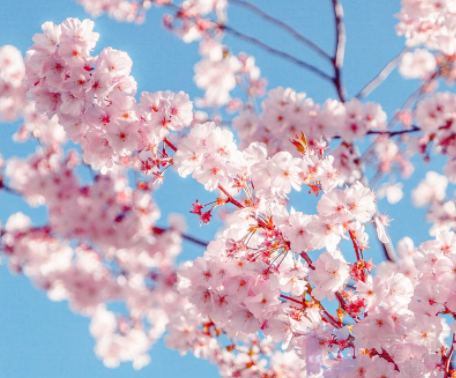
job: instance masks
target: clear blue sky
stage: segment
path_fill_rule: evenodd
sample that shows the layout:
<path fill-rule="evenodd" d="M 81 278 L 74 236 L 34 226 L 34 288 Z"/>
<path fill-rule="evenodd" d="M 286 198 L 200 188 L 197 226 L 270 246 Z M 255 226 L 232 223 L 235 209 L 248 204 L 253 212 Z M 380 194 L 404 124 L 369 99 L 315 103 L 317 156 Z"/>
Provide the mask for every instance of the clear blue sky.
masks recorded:
<path fill-rule="evenodd" d="M 0 268 L 0 378 L 71 378 L 94 377 L 98 378 L 139 377 L 171 378 L 184 375 L 188 378 L 218 377 L 217 369 L 208 363 L 189 356 L 182 358 L 177 352 L 167 350 L 162 341 L 151 350 L 152 363 L 137 373 L 128 363 L 115 370 L 105 368 L 93 353 L 94 342 L 88 331 L 88 319 L 72 314 L 65 302 L 56 303 L 49 301 L 44 293 L 35 289 L 26 277 L 12 276 L 3 264 Z M 97 49 L 109 46 L 128 52 L 134 61 L 133 73 L 138 83 L 138 91 L 183 90 L 193 97 L 202 95 L 193 83 L 193 65 L 198 61 L 197 44 L 186 44 L 161 29 L 162 10 L 154 8 L 149 11 L 144 25 L 118 23 L 105 17 L 96 20 L 95 30 L 101 34 Z M 395 15 L 399 10 L 399 1 L 371 0 L 341 0 L 346 10 L 347 46 L 344 79 L 349 95 L 353 95 L 403 48 L 403 39 L 395 35 Z M 0 0 L 0 45 L 13 44 L 24 53 L 31 46 L 33 34 L 40 31 L 40 25 L 46 21 L 57 23 L 68 17 L 88 18 L 79 5 L 69 0 Z M 263 0 L 254 2 L 268 12 L 284 20 L 332 53 L 334 44 L 334 31 L 330 0 Z M 234 52 L 244 51 L 255 56 L 264 76 L 269 80 L 268 88 L 282 86 L 305 92 L 319 102 L 336 95 L 334 90 L 326 83 L 291 64 L 266 54 L 256 48 L 228 37 L 226 41 Z M 313 62 L 330 72 L 330 67 L 278 29 L 268 26 L 250 13 L 233 5 L 229 12 L 230 24 L 250 35 L 260 36 L 270 44 Z M 381 200 L 380 209 L 395 219 L 390 230 L 393 239 L 396 243 L 402 236 L 409 235 L 419 242 L 426 240 L 428 227 L 422 210 L 411 210 L 410 198 L 405 198 L 400 204 L 393 207 Z M 156 196 L 164 215 L 174 211 L 187 214 L 191 202 L 208 196 L 190 179 L 183 182 L 171 174 Z M 368 99 L 380 102 L 390 116 L 417 86 L 417 81 L 401 81 L 398 74 L 394 75 Z M 35 144 L 16 145 L 10 140 L 17 127 L 17 123 L 0 125 L 0 151 L 5 158 L 15 155 L 25 156 L 33 151 Z M 36 223 L 45 222 L 45 208 L 29 210 L 23 202 L 6 194 L 0 194 L 0 219 L 3 223 L 10 214 L 20 210 L 31 215 Z M 214 232 L 214 226 L 199 227 L 196 217 L 188 217 L 190 232 L 208 240 Z M 423 169 L 418 169 L 405 186 L 406 191 L 415 185 L 424 175 Z M 186 244 L 182 259 L 192 258 L 203 251 Z M 378 262 L 383 256 L 374 242 L 371 251 L 366 254 Z M 439 164 L 434 162 L 434 169 L 440 171 Z M 189 198 L 185 193 L 194 193 Z"/>

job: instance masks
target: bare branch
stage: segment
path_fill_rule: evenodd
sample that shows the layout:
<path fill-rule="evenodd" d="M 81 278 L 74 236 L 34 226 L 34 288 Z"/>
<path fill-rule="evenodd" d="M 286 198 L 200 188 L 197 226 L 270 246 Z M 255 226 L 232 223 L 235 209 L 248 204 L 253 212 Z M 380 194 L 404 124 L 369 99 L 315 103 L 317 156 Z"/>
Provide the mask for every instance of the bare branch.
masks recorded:
<path fill-rule="evenodd" d="M 256 46 L 269 53 L 280 57 L 291 62 L 300 67 L 310 71 L 314 73 L 318 76 L 327 81 L 334 83 L 335 79 L 321 70 L 317 67 L 297 58 L 290 54 L 283 51 L 277 49 L 254 37 L 245 34 L 227 25 L 214 22 L 213 21 L 214 29 L 215 30 L 225 31 L 233 36 Z M 176 11 L 178 15 L 182 8 L 172 3 L 166 3 L 162 5 L 165 6 Z M 192 16 L 188 18 L 197 21 Z"/>
<path fill-rule="evenodd" d="M 316 67 L 287 53 L 272 47 L 258 39 L 254 37 L 249 36 L 227 25 L 220 25 L 220 28 L 230 34 L 236 37 L 252 44 L 272 54 L 280 57 L 291 62 L 300 67 L 310 71 L 327 81 L 334 82 L 335 79 L 330 76 Z"/>
<path fill-rule="evenodd" d="M 413 106 L 415 108 L 419 100 L 426 91 L 426 87 L 435 79 L 439 76 L 440 72 L 438 69 L 429 79 L 421 83 L 421 85 L 411 94 L 409 96 L 406 100 L 402 106 L 400 111 L 396 113 L 392 119 L 388 122 L 387 128 L 391 128 L 397 124 L 399 120 L 398 116 L 400 112 Z"/>
<path fill-rule="evenodd" d="M 206 248 L 207 247 L 209 243 L 205 241 L 203 241 L 192 236 L 185 234 L 181 234 L 181 236 L 183 239 L 198 245 Z"/>
<path fill-rule="evenodd" d="M 379 238 L 378 240 L 382 247 L 384 252 L 384 254 L 388 261 L 392 262 L 396 262 L 397 260 L 396 253 L 393 245 L 391 241 L 391 240 L 387 243 L 383 243 Z M 390 240 L 389 234 L 388 237 Z"/>
<path fill-rule="evenodd" d="M 256 14 L 260 17 L 284 30 L 291 35 L 297 40 L 313 50 L 323 58 L 332 62 L 332 57 L 326 52 L 316 44 L 312 41 L 298 32 L 288 24 L 286 22 L 279 20 L 272 16 L 266 13 L 255 5 L 243 0 L 230 0 L 230 2 L 237 5 L 245 8 L 251 11 Z"/>
<path fill-rule="evenodd" d="M 383 135 L 387 135 L 391 137 L 393 136 L 406 134 L 411 133 L 413 133 L 421 130 L 419 127 L 415 126 L 411 127 L 413 128 L 396 131 L 370 131 L 366 134 L 370 134 L 370 135 L 374 134 Z"/>
<path fill-rule="evenodd" d="M 386 135 L 390 137 L 417 132 L 421 130 L 419 127 L 415 126 L 411 127 L 413 128 L 395 131 L 389 131 L 371 130 L 366 133 L 368 135 Z M 333 139 L 340 139 L 342 138 L 338 135 L 333 137 Z"/>
<path fill-rule="evenodd" d="M 209 243 L 196 238 L 190 235 L 182 233 L 179 233 L 183 239 L 203 247 L 207 247 Z M 167 231 L 171 230 L 173 229 L 169 229 L 158 227 L 153 227 L 153 231 L 154 233 L 159 235 Z"/>
<path fill-rule="evenodd" d="M 345 26 L 343 20 L 344 15 L 342 6 L 339 0 L 332 0 L 336 29 L 336 43 L 334 56 L 333 61 L 335 72 L 335 76 L 333 80 L 335 86 L 339 97 L 342 102 L 345 102 L 345 96 L 346 98 L 345 90 L 342 83 L 342 70 L 344 58 L 345 50 L 346 37 L 345 30 Z"/>
<path fill-rule="evenodd" d="M 367 96 L 381 84 L 391 73 L 396 67 L 399 63 L 402 57 L 408 50 L 407 46 L 395 57 L 387 63 L 377 75 L 368 83 L 362 88 L 356 96 L 358 98 L 363 98 Z"/>

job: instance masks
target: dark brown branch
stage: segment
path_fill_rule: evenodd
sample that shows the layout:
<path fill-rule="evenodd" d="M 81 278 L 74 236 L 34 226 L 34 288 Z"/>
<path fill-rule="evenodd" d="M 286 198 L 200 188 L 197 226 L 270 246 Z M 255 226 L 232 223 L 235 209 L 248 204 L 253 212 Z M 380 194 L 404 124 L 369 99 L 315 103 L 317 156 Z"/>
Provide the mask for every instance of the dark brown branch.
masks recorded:
<path fill-rule="evenodd" d="M 411 127 L 413 128 L 396 131 L 369 131 L 367 134 L 373 135 L 372 134 L 384 135 L 395 136 L 400 135 L 417 132 L 422 130 L 419 127 L 415 126 Z"/>
<path fill-rule="evenodd" d="M 399 135 L 408 134 L 417 132 L 422 130 L 419 127 L 415 126 L 411 127 L 413 128 L 396 131 L 389 131 L 371 130 L 366 133 L 368 135 L 386 135 L 391 137 Z M 341 139 L 341 136 L 337 135 L 332 138 L 334 139 Z"/>
<path fill-rule="evenodd" d="M 263 19 L 275 25 L 284 30 L 292 36 L 297 40 L 313 50 L 323 58 L 332 62 L 332 57 L 326 52 L 316 44 L 306 37 L 296 31 L 296 30 L 286 23 L 266 13 L 255 5 L 243 0 L 230 0 L 231 3 L 241 6 L 251 11 L 256 14 Z"/>
<path fill-rule="evenodd" d="M 285 52 L 272 47 L 258 39 L 245 34 L 227 25 L 220 25 L 221 30 L 223 30 L 232 35 L 236 37 L 252 44 L 264 50 L 273 55 L 275 55 L 289 61 L 302 68 L 308 70 L 312 72 L 323 79 L 330 82 L 335 82 L 335 79 L 318 68 Z"/>
<path fill-rule="evenodd" d="M 391 73 L 396 67 L 399 63 L 404 53 L 408 51 L 408 48 L 404 48 L 398 55 L 388 62 L 376 76 L 368 83 L 362 88 L 356 96 L 358 98 L 363 98 L 367 96 L 381 84 Z"/>
<path fill-rule="evenodd" d="M 207 247 L 209 243 L 205 241 L 203 241 L 187 234 L 180 234 L 183 239 L 198 245 L 206 248 Z"/>
<path fill-rule="evenodd" d="M 207 247 L 209 243 L 205 241 L 203 241 L 192 236 L 182 233 L 180 233 L 181 237 L 186 240 L 193 243 L 203 247 Z M 161 228 L 159 227 L 153 227 L 153 229 L 152 229 L 154 233 L 160 235 L 165 232 L 172 229 Z"/>
<path fill-rule="evenodd" d="M 333 61 L 335 72 L 335 76 L 333 80 L 335 86 L 339 97 L 342 102 L 345 102 L 345 90 L 342 83 L 342 70 L 344 58 L 345 50 L 346 37 L 345 30 L 345 26 L 343 20 L 344 14 L 342 6 L 339 0 L 332 0 L 334 14 L 336 34 L 336 43 L 334 56 Z"/>

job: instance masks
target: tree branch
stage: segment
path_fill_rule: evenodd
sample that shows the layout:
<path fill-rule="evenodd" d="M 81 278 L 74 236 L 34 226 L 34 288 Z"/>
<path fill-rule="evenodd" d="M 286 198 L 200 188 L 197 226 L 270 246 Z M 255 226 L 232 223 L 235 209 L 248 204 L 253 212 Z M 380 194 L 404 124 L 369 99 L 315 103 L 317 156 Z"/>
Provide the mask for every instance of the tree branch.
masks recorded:
<path fill-rule="evenodd" d="M 306 37 L 299 33 L 287 23 L 277 19 L 274 17 L 266 13 L 255 5 L 243 0 L 230 0 L 230 2 L 237 5 L 245 8 L 256 14 L 263 19 L 275 25 L 284 30 L 292 36 L 297 40 L 305 45 L 314 51 L 322 57 L 327 60 L 332 61 L 332 57 L 326 52 L 316 44 Z"/>
<path fill-rule="evenodd" d="M 383 135 L 389 135 L 390 137 L 400 135 L 417 132 L 422 130 L 419 127 L 415 126 L 411 127 L 413 128 L 396 131 L 370 131 L 366 134 L 374 135 L 372 134 Z"/>
<path fill-rule="evenodd" d="M 304 301 L 300 301 L 291 297 L 281 294 L 280 295 L 279 297 L 283 298 L 283 299 L 291 301 L 301 305 L 304 307 L 305 307 L 305 303 Z"/>
<path fill-rule="evenodd" d="M 387 259 L 389 261 L 393 263 L 397 261 L 392 257 L 396 255 L 395 254 L 394 247 L 393 247 L 391 242 L 387 243 L 383 243 L 383 242 L 379 240 L 380 243 L 383 249 L 385 256 Z M 389 235 L 388 236 L 389 238 Z"/>
<path fill-rule="evenodd" d="M 218 189 L 222 191 L 228 198 L 229 203 L 230 202 L 239 208 L 244 208 L 244 206 L 231 196 L 226 190 L 223 186 L 219 185 L 218 184 Z"/>
<path fill-rule="evenodd" d="M 311 270 L 315 270 L 315 266 L 314 268 L 313 263 L 312 261 L 306 252 L 305 253 L 304 251 L 300 253 L 300 256 L 306 261 L 309 266 L 309 267 Z"/>
<path fill-rule="evenodd" d="M 336 299 L 337 299 L 339 303 L 341 308 L 357 323 L 358 321 L 358 319 L 352 316 L 349 312 L 347 306 L 347 304 L 339 291 L 336 291 L 335 293 Z"/>
<path fill-rule="evenodd" d="M 342 83 L 342 70 L 344 58 L 346 38 L 345 30 L 345 26 L 343 20 L 344 15 L 342 6 L 339 0 L 332 0 L 333 8 L 336 30 L 336 43 L 333 61 L 335 72 L 335 76 L 333 80 L 335 86 L 339 97 L 342 102 L 345 102 L 345 90 Z"/>
<path fill-rule="evenodd" d="M 215 30 L 225 31 L 233 36 L 256 46 L 269 53 L 280 57 L 285 60 L 289 61 L 300 67 L 310 71 L 325 80 L 334 83 L 334 78 L 322 71 L 318 68 L 304 61 L 297 58 L 290 54 L 272 47 L 258 39 L 245 34 L 227 25 L 221 24 L 213 21 L 214 29 Z M 162 5 L 175 10 L 178 15 L 182 8 L 172 3 L 166 3 Z M 188 17 L 188 19 L 192 19 L 196 23 L 195 17 Z"/>
<path fill-rule="evenodd" d="M 404 48 L 398 55 L 388 62 L 376 76 L 362 88 L 356 96 L 358 98 L 363 98 L 367 96 L 374 90 L 389 76 L 399 63 L 402 57 L 408 50 L 408 48 Z"/>
<path fill-rule="evenodd" d="M 366 133 L 366 135 L 386 135 L 391 137 L 395 136 L 400 135 L 417 132 L 422 130 L 419 127 L 415 126 L 411 127 L 413 128 L 395 131 L 390 131 L 384 130 L 386 131 L 376 130 L 371 130 Z M 333 139 L 341 139 L 341 136 L 337 135 L 332 138 Z"/>
<path fill-rule="evenodd" d="M 203 247 L 207 247 L 209 243 L 196 238 L 190 235 L 182 233 L 179 233 L 183 239 Z M 153 232 L 159 235 L 169 230 L 171 229 L 169 229 L 158 227 L 153 227 Z"/>
<path fill-rule="evenodd" d="M 312 72 L 323 79 L 330 82 L 334 82 L 335 79 L 318 68 L 285 52 L 277 49 L 270 46 L 258 39 L 254 37 L 249 36 L 227 25 L 220 25 L 220 29 L 225 31 L 230 34 L 236 37 L 252 44 L 273 55 L 275 55 L 289 61 L 302 68 L 308 70 Z"/>

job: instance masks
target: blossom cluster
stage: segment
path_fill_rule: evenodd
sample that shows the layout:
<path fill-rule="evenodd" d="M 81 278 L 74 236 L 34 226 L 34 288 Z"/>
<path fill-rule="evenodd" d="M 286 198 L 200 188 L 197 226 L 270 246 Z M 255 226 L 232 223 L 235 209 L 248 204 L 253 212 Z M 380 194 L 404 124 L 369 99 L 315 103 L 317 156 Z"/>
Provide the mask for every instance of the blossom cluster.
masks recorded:
<path fill-rule="evenodd" d="M 93 1 L 81 0 L 77 0 L 84 8 L 85 11 L 95 17 L 97 17 L 105 13 L 110 17 L 118 21 L 137 22 L 139 23 L 143 21 L 144 16 L 143 12 L 151 5 L 151 1 L 141 1 L 143 2 L 124 0 L 97 0 Z"/>
<path fill-rule="evenodd" d="M 397 30 L 400 35 L 404 35 L 407 39 L 407 46 L 425 45 L 429 49 L 440 51 L 447 55 L 453 55 L 456 50 L 456 36 L 455 32 L 456 18 L 456 7 L 453 1 L 449 0 L 401 0 L 402 8 L 398 16 L 400 22 L 397 27 Z"/>
<path fill-rule="evenodd" d="M 239 83 L 244 82 L 246 83 L 243 89 L 248 96 L 262 96 L 265 85 L 265 80 L 260 77 L 260 70 L 255 64 L 255 59 L 244 54 L 237 56 L 230 54 L 228 47 L 223 45 L 214 39 L 208 39 L 200 42 L 200 53 L 202 57 L 201 61 L 195 65 L 195 84 L 200 88 L 205 90 L 205 95 L 203 99 L 198 101 L 198 105 L 204 108 L 219 107 L 225 105 L 235 107 L 237 101 L 232 101 L 230 93 Z"/>
<path fill-rule="evenodd" d="M 224 19 L 227 5 L 227 0 L 188 0 L 184 2 L 179 6 L 168 0 L 144 0 L 140 1 L 132 0 L 77 0 L 78 3 L 82 5 L 87 13 L 94 17 L 98 17 L 106 13 L 109 17 L 119 21 L 142 23 L 144 20 L 146 11 L 153 5 L 157 6 L 174 7 L 179 8 L 182 13 L 178 16 L 183 19 L 186 24 L 187 30 L 186 32 L 181 31 L 185 39 L 190 40 L 199 37 L 198 27 L 190 27 L 190 17 L 203 17 L 214 12 L 219 18 Z"/>
<path fill-rule="evenodd" d="M 94 23 L 89 20 L 66 19 L 60 26 L 49 22 L 43 24 L 43 34 L 35 34 L 34 39 L 35 45 L 29 50 L 26 60 L 27 81 L 36 102 L 37 109 L 50 117 L 56 115 L 71 140 L 82 144 L 84 161 L 96 168 L 111 168 L 120 157 L 129 156 L 134 151 L 150 148 L 170 130 L 177 130 L 189 125 L 192 119 L 192 105 L 187 95 L 180 93 L 175 95 L 170 93 L 143 93 L 139 104 L 135 101 L 136 83 L 130 74 L 132 62 L 127 53 L 109 48 L 104 48 L 98 57 L 93 57 L 89 54 L 95 46 L 98 39 L 98 33 L 93 32 Z"/>
<path fill-rule="evenodd" d="M 429 149 L 433 148 L 440 153 L 447 155 L 450 159 L 444 169 L 444 171 L 449 180 L 454 183 L 456 180 L 456 170 L 455 127 L 455 122 L 454 107 L 456 103 L 456 97 L 453 93 L 447 92 L 440 92 L 432 96 L 425 99 L 418 103 L 415 114 L 417 124 L 424 133 L 422 137 L 417 140 L 418 144 L 419 152 L 427 153 Z"/>
<path fill-rule="evenodd" d="M 65 142 L 66 138 L 65 133 L 56 116 L 50 119 L 46 116 L 37 112 L 35 103 L 29 99 L 27 95 L 28 88 L 24 85 L 25 71 L 25 64 L 21 53 L 15 46 L 7 45 L 0 48 L 0 118 L 6 121 L 13 121 L 21 117 L 23 118 L 23 124 L 15 136 L 16 140 L 22 142 L 31 137 L 37 138 L 41 144 L 48 145 L 56 145 Z"/>
<path fill-rule="evenodd" d="M 371 103 L 363 104 L 356 98 L 344 103 L 337 100 L 328 100 L 321 106 L 316 103 L 304 93 L 296 93 L 292 88 L 279 88 L 268 91 L 268 95 L 262 104 L 262 112 L 259 116 L 250 108 L 243 110 L 239 116 L 233 120 L 233 125 L 238 131 L 243 144 L 247 144 L 253 141 L 261 141 L 266 143 L 271 151 L 291 151 L 293 147 L 286 137 L 291 137 L 296 134 L 304 133 L 309 142 L 317 143 L 321 136 L 329 140 L 335 137 L 339 137 L 347 143 L 361 139 L 371 130 L 385 130 L 387 117 L 379 104 Z"/>
<path fill-rule="evenodd" d="M 0 48 L 0 54 L 0 115 L 1 119 L 8 121 L 14 120 L 18 117 L 21 108 L 24 102 L 26 88 L 22 86 L 22 81 L 25 75 L 25 69 L 23 59 L 20 51 L 13 46 L 7 45 Z"/>
<path fill-rule="evenodd" d="M 184 300 L 173 291 L 175 259 L 181 250 L 181 237 L 174 227 L 167 230 L 154 229 L 160 213 L 147 191 L 140 189 L 134 191 L 129 187 L 125 173 L 118 172 L 110 175 L 97 175 L 90 185 L 81 185 L 74 171 L 77 166 L 77 158 L 73 154 L 64 159 L 60 154 L 43 150 L 25 160 L 12 159 L 7 162 L 6 173 L 9 179 L 10 189 L 21 195 L 34 206 L 45 204 L 48 208 L 49 223 L 39 227 L 33 227 L 29 218 L 20 213 L 11 216 L 5 226 L 2 239 L 11 270 L 28 275 L 37 286 L 46 290 L 52 300 L 68 300 L 72 309 L 85 315 L 93 317 L 91 332 L 97 340 L 96 354 L 109 366 L 115 366 L 122 361 L 133 361 L 136 367 L 141 367 L 150 360 L 146 353 L 154 342 L 163 334 L 169 317 Z M 128 310 L 127 314 L 116 316 L 104 307 L 112 301 L 124 301 Z M 145 322 L 147 326 L 139 326 Z"/>

